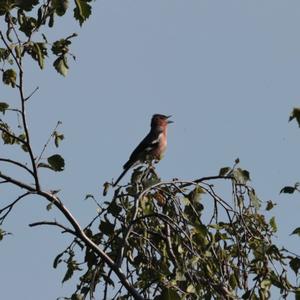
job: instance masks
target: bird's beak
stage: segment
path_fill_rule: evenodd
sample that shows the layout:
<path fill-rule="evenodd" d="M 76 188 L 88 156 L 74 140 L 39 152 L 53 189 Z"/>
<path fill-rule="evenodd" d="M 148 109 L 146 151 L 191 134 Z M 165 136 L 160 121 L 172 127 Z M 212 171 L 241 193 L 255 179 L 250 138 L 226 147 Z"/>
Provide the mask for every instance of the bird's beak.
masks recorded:
<path fill-rule="evenodd" d="M 168 120 L 167 123 L 170 124 L 175 122 L 171 120 Z M 168 118 L 166 119 L 168 119 L 173 116 L 171 115 L 170 115 L 166 117 Z"/>

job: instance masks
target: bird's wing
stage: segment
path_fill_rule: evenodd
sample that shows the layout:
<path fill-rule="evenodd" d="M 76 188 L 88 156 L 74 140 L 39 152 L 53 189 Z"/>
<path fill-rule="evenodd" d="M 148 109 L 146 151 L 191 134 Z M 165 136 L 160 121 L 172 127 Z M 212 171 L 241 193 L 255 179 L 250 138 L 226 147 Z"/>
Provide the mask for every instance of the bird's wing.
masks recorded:
<path fill-rule="evenodd" d="M 141 152 L 142 153 L 149 152 L 158 145 L 160 138 L 161 132 L 156 132 L 150 131 L 146 137 L 142 140 L 134 150 L 130 156 L 129 160 L 124 164 L 123 168 L 126 169 L 131 167 L 136 162 L 140 159 Z"/>

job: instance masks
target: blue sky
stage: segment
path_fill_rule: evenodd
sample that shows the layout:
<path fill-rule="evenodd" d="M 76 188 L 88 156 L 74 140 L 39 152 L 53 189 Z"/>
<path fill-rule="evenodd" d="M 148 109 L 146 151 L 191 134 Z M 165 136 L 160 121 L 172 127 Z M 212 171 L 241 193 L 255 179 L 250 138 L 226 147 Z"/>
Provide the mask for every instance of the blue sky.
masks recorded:
<path fill-rule="evenodd" d="M 155 113 L 172 114 L 175 123 L 170 126 L 168 150 L 164 159 L 156 169 L 165 181 L 172 178 L 191 179 L 217 174 L 221 167 L 231 165 L 238 156 L 242 167 L 250 171 L 252 183 L 262 201 L 272 200 L 279 204 L 268 216 L 276 216 L 279 229 L 277 243 L 298 251 L 300 238 L 288 236 L 300 224 L 298 214 L 300 206 L 299 195 L 289 196 L 279 195 L 280 188 L 300 180 L 299 162 L 300 132 L 295 123 L 288 123 L 288 116 L 294 106 L 300 106 L 300 38 L 300 1 L 259 0 L 243 1 L 180 0 L 164 1 L 98 1 L 93 3 L 93 14 L 82 29 L 69 17 L 58 21 L 59 29 L 50 34 L 56 39 L 78 31 L 72 50 L 77 58 L 67 78 L 61 78 L 49 64 L 43 72 L 28 64 L 26 82 L 28 94 L 38 85 L 40 90 L 30 99 L 29 114 L 34 146 L 38 154 L 58 119 L 63 122 L 60 129 L 66 136 L 59 151 L 66 159 L 66 172 L 52 174 L 45 170 L 41 172 L 44 189 L 62 189 L 61 198 L 84 226 L 95 213 L 95 206 L 83 199 L 86 194 L 91 193 L 99 196 L 101 201 L 110 200 L 101 198 L 102 183 L 118 176 L 124 163 L 139 140 L 148 132 L 151 115 Z M 13 211 L 4 228 L 14 233 L 1 243 L 0 254 L 1 299 L 54 299 L 60 296 L 67 296 L 74 287 L 74 282 L 61 285 L 64 269 L 52 270 L 54 256 L 65 247 L 67 238 L 54 228 L 28 228 L 28 223 L 40 220 L 56 218 L 62 220 L 54 211 L 46 212 L 46 203 L 36 198 L 28 198 Z M 16 95 L 9 88 L 1 88 L 1 101 L 16 101 Z M 6 157 L 14 152 L 8 147 L 0 146 Z M 49 149 L 47 157 L 57 150 Z"/>

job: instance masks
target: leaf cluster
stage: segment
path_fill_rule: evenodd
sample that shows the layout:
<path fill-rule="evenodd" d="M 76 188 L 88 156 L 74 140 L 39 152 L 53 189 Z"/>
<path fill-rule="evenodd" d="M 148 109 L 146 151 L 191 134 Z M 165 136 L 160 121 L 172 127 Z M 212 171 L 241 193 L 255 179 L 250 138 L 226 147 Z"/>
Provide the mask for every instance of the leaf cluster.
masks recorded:
<path fill-rule="evenodd" d="M 284 249 L 279 249 L 273 242 L 273 236 L 277 229 L 275 218 L 267 219 L 259 210 L 258 199 L 253 188 L 246 183 L 250 178 L 249 172 L 236 167 L 232 168 L 232 173 L 236 173 L 239 179 L 234 176 L 225 178 L 223 170 L 214 180 L 223 180 L 231 182 L 232 191 L 226 198 L 219 196 L 216 189 L 209 179 L 195 182 L 183 182 L 179 181 L 161 182 L 152 168 L 138 168 L 134 170 L 130 184 L 115 191 L 112 200 L 102 206 L 98 203 L 98 214 L 86 229 L 86 234 L 98 245 L 104 249 L 112 259 L 124 269 L 128 280 L 134 285 L 145 299 L 266 299 L 270 298 L 272 286 L 278 288 L 284 299 L 293 288 L 287 276 L 287 263 L 297 274 L 300 267 L 298 258 L 287 254 Z M 105 286 L 104 295 L 110 288 L 110 294 L 115 290 L 115 299 L 131 299 L 131 295 L 114 280 L 111 270 L 88 248 L 82 247 L 75 239 L 71 246 L 79 252 L 84 252 L 84 262 L 79 262 L 83 269 L 77 288 L 72 297 L 83 297 L 92 296 L 97 290 L 97 286 Z M 87 195 L 87 199 L 95 200 L 94 196 Z M 70 268 L 66 262 L 68 274 Z"/>

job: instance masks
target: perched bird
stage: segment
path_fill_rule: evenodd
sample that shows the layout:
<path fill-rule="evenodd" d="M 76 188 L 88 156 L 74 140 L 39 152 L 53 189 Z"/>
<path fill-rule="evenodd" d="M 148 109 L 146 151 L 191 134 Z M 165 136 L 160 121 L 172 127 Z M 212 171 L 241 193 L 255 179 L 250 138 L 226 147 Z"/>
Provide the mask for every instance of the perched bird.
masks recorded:
<path fill-rule="evenodd" d="M 151 121 L 151 128 L 148 134 L 140 143 L 135 149 L 130 156 L 129 160 L 125 163 L 123 167 L 123 171 L 119 177 L 112 186 L 116 186 L 118 183 L 130 168 L 140 163 L 154 160 L 159 161 L 162 157 L 166 149 L 167 145 L 167 125 L 174 122 L 168 119 L 172 116 L 167 116 L 160 114 L 153 114 Z"/>

